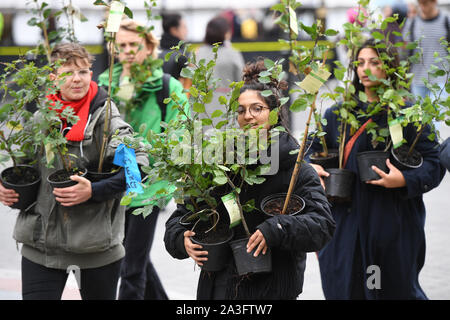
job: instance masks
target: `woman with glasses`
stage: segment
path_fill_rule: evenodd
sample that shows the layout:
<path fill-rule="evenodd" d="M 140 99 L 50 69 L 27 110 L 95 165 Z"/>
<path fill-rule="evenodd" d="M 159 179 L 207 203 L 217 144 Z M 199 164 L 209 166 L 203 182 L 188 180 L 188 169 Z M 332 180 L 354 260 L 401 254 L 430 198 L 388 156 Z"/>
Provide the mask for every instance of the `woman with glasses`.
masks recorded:
<path fill-rule="evenodd" d="M 317 174 L 309 164 L 303 164 L 293 192 L 305 200 L 306 205 L 301 214 L 267 216 L 259 210 L 261 202 L 266 196 L 287 191 L 297 156 L 289 152 L 299 148 L 298 143 L 290 134 L 282 131 L 277 142 L 279 149 L 279 157 L 271 160 L 279 162 L 279 169 L 275 174 L 264 176 L 266 180 L 262 184 L 244 185 L 239 196 L 242 205 L 253 199 L 257 209 L 250 212 L 244 212 L 245 219 L 252 234 L 247 243 L 247 251 L 251 252 L 255 248 L 254 256 L 266 254 L 269 247 L 272 254 L 272 271 L 268 273 L 255 273 L 244 276 L 238 276 L 233 257 L 220 271 L 214 272 L 201 271 L 197 292 L 197 299 L 295 299 L 302 292 L 303 278 L 307 252 L 320 250 L 331 238 L 335 227 L 333 219 L 330 214 L 330 208 Z M 263 84 L 258 81 L 259 73 L 265 70 L 263 59 L 246 65 L 243 76 L 244 84 L 240 91 L 239 104 L 237 111 L 237 122 L 244 131 L 258 128 L 270 130 L 269 115 L 271 111 L 280 107 L 281 90 L 285 88 L 286 83 L 273 79 L 271 83 Z M 207 260 L 208 254 L 200 245 L 191 243 L 190 238 L 194 233 L 178 223 L 181 216 L 188 212 L 185 205 L 178 205 L 177 209 L 167 221 L 164 239 L 167 251 L 175 258 L 182 259 L 190 257 L 200 266 Z M 220 187 L 214 193 L 219 204 L 217 209 L 221 219 L 229 219 L 228 214 L 220 198 L 231 191 Z M 240 224 L 234 227 L 234 239 L 246 238 L 243 226 Z M 273 94 L 268 97 L 262 97 L 261 92 L 269 89 Z M 276 126 L 283 126 L 280 122 Z"/>
<path fill-rule="evenodd" d="M 41 160 L 35 164 L 41 175 L 41 181 L 36 203 L 18 214 L 13 236 L 18 243 L 22 243 L 22 295 L 24 300 L 60 300 L 70 271 L 74 270 L 82 299 L 115 300 L 121 262 L 126 252 L 122 243 L 124 231 L 125 207 L 120 206 L 120 200 L 126 188 L 125 174 L 123 168 L 111 177 L 97 182 L 92 182 L 84 177 L 74 175 L 69 178 L 78 183 L 69 187 L 52 189 L 46 178 L 53 171 L 64 168 L 59 158 L 53 163 L 54 169 L 48 169 Z M 67 153 L 73 156 L 74 166 L 80 168 L 87 168 L 98 161 L 103 134 L 104 120 L 107 108 L 107 92 L 92 81 L 91 67 L 93 58 L 81 45 L 74 43 L 57 44 L 53 49 L 51 55 L 52 63 L 63 60 L 63 64 L 50 75 L 57 87 L 57 93 L 46 96 L 51 105 L 60 104 L 61 126 L 65 133 Z M 109 135 L 105 163 L 112 162 L 118 142 L 111 141 L 112 134 L 121 136 L 132 135 L 132 127 L 122 120 L 116 106 L 112 102 Z M 18 201 L 19 194 L 10 189 L 6 189 L 0 183 L 0 202 L 8 206 Z M 61 114 L 67 108 L 71 108 L 80 119 L 71 126 Z M 147 157 L 137 153 L 138 162 L 143 165 L 148 165 Z M 46 156 L 42 153 L 37 155 L 38 160 Z M 35 115 L 38 122 L 40 114 L 39 110 Z"/>

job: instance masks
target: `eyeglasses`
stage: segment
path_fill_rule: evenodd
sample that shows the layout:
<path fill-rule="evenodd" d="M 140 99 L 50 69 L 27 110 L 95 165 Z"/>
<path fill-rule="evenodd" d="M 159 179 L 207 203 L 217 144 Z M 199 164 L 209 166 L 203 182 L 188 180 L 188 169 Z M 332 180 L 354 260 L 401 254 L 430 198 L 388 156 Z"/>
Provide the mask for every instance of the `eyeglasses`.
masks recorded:
<path fill-rule="evenodd" d="M 74 77 L 76 75 L 81 78 L 89 76 L 90 76 L 91 69 L 85 68 L 87 69 L 73 70 L 65 71 L 61 73 L 60 74 L 61 77 L 66 79 L 70 79 Z"/>
<path fill-rule="evenodd" d="M 247 110 L 244 106 L 239 106 L 237 110 L 238 115 L 245 115 L 246 111 L 249 110 L 250 114 L 254 117 L 256 117 L 260 115 L 263 109 L 270 109 L 269 107 L 260 105 L 251 105 Z"/>

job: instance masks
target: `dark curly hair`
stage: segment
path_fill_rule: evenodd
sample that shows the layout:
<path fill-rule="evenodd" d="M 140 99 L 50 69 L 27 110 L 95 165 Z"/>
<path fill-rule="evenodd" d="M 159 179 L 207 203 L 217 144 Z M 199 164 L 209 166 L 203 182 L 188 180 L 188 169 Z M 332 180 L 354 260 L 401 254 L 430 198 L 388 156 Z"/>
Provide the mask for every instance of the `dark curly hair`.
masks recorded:
<path fill-rule="evenodd" d="M 264 64 L 264 59 L 260 57 L 256 62 L 248 62 L 245 66 L 243 70 L 243 78 L 244 84 L 239 92 L 242 93 L 248 90 L 252 90 L 260 92 L 267 90 L 271 90 L 273 94 L 267 97 L 264 97 L 258 93 L 263 100 L 267 103 L 271 110 L 280 107 L 280 100 L 283 96 L 282 91 L 288 88 L 287 82 L 283 80 L 279 81 L 271 77 L 269 83 L 263 83 L 259 81 L 259 74 L 267 69 Z"/>

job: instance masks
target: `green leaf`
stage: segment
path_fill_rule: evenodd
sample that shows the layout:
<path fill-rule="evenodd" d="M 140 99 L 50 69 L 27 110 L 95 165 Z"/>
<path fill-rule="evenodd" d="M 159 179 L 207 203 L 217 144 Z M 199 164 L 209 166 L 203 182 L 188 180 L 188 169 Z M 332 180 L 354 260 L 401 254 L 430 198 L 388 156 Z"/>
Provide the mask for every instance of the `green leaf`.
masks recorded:
<path fill-rule="evenodd" d="M 130 204 L 132 200 L 131 196 L 127 195 L 123 196 L 120 202 L 120 205 L 125 206 L 129 205 Z"/>
<path fill-rule="evenodd" d="M 298 112 L 306 110 L 306 109 L 308 106 L 308 101 L 304 98 L 298 98 L 291 104 L 290 109 L 293 112 Z"/>
<path fill-rule="evenodd" d="M 274 125 L 278 123 L 278 109 L 274 109 L 270 111 L 269 118 L 269 123 L 270 125 Z"/>
<path fill-rule="evenodd" d="M 200 121 L 202 121 L 202 125 L 203 125 L 207 126 L 212 125 L 212 120 L 208 118 L 205 118 Z"/>
<path fill-rule="evenodd" d="M 334 36 L 338 34 L 339 32 L 333 29 L 328 29 L 325 31 L 325 35 L 328 36 Z"/>
<path fill-rule="evenodd" d="M 199 113 L 204 113 L 205 111 L 205 106 L 202 104 L 198 102 L 195 102 L 193 105 L 193 111 Z"/>
<path fill-rule="evenodd" d="M 372 34 L 373 38 L 377 39 L 378 40 L 382 40 L 384 39 L 384 35 L 381 33 L 377 31 L 374 31 Z"/>
<path fill-rule="evenodd" d="M 260 92 L 263 97 L 267 97 L 273 94 L 272 90 L 265 90 Z"/>
<path fill-rule="evenodd" d="M 225 105 L 227 104 L 227 98 L 224 96 L 220 96 L 219 99 L 218 98 L 220 104 Z"/>
<path fill-rule="evenodd" d="M 223 112 L 222 110 L 215 110 L 211 115 L 212 118 L 215 118 L 220 116 L 224 113 Z"/>
<path fill-rule="evenodd" d="M 368 101 L 368 97 L 367 96 L 363 91 L 359 91 L 359 98 L 362 102 L 366 102 Z"/>
<path fill-rule="evenodd" d="M 127 17 L 128 15 L 128 18 L 133 19 L 133 14 L 131 10 L 127 7 L 125 7 L 124 9 L 124 13 Z"/>
<path fill-rule="evenodd" d="M 94 5 L 102 5 L 107 6 L 107 3 L 103 2 L 105 1 L 100 0 L 96 0 L 94 3 Z"/>

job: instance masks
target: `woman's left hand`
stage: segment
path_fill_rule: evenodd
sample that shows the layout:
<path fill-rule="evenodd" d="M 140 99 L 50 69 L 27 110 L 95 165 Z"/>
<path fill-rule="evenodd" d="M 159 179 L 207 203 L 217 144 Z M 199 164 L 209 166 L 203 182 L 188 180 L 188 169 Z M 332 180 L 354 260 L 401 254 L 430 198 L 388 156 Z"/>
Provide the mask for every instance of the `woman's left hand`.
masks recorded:
<path fill-rule="evenodd" d="M 249 253 L 256 247 L 258 248 L 255 250 L 254 257 L 257 257 L 262 250 L 262 254 L 266 254 L 268 247 L 265 239 L 263 234 L 262 234 L 260 230 L 256 230 L 256 232 L 250 237 L 248 242 L 247 245 L 247 252 Z"/>
<path fill-rule="evenodd" d="M 374 185 L 382 186 L 386 188 L 398 188 L 406 186 L 406 182 L 403 175 L 401 171 L 391 164 L 389 159 L 387 159 L 386 164 L 389 170 L 389 173 L 386 173 L 375 166 L 372 166 L 372 168 L 379 176 L 380 174 L 381 179 L 368 181 L 366 183 Z"/>
<path fill-rule="evenodd" d="M 55 196 L 56 201 L 60 202 L 61 206 L 67 206 L 67 207 L 76 205 L 84 202 L 91 198 L 92 194 L 91 182 L 87 179 L 83 177 L 77 175 L 69 176 L 71 180 L 78 182 L 76 185 L 70 187 L 62 188 L 54 188 L 53 193 Z"/>

